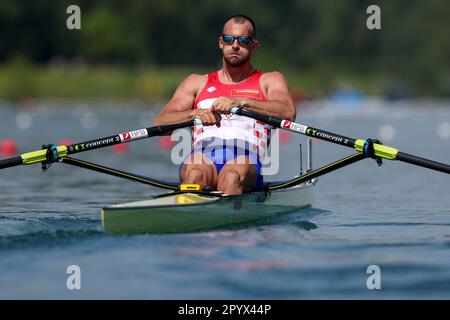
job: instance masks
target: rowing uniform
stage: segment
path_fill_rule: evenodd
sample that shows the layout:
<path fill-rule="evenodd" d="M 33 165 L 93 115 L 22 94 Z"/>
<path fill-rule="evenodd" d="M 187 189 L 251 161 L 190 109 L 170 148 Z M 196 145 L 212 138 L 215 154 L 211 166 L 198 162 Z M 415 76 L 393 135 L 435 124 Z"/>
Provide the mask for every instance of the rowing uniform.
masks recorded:
<path fill-rule="evenodd" d="M 192 128 L 192 143 L 193 153 L 198 152 L 202 153 L 212 160 L 218 173 L 228 161 L 233 160 L 240 155 L 244 155 L 248 157 L 251 163 L 256 165 L 258 177 L 254 191 L 263 190 L 263 178 L 261 174 L 262 165 L 260 160 L 265 156 L 270 140 L 270 131 L 271 127 L 259 121 L 247 117 L 231 114 L 227 115 L 222 115 L 221 126 L 207 126 L 197 125 Z M 263 73 L 262 71 L 256 71 L 244 80 L 238 83 L 232 84 L 227 84 L 223 83 L 219 80 L 218 71 L 208 74 L 208 81 L 196 98 L 194 105 L 194 109 L 209 109 L 217 98 L 222 97 L 253 99 L 264 101 L 266 98 L 260 86 L 259 80 Z"/>

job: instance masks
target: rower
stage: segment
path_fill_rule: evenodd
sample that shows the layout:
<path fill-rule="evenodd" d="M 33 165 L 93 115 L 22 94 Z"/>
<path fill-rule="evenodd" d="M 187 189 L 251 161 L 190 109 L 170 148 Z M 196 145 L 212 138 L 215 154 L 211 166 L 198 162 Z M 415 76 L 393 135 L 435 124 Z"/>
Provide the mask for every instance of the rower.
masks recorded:
<path fill-rule="evenodd" d="M 202 190 L 207 187 L 228 194 L 240 194 L 244 192 L 258 191 L 263 189 L 264 185 L 261 173 L 262 166 L 261 162 L 270 143 L 271 127 L 257 120 L 237 115 L 231 114 L 232 107 L 239 107 L 262 114 L 295 121 L 296 113 L 293 100 L 289 93 L 286 78 L 279 72 L 265 72 L 255 69 L 251 63 L 252 54 L 258 49 L 259 43 L 256 37 L 256 25 L 250 17 L 242 15 L 235 15 L 226 20 L 221 34 L 218 39 L 218 46 L 222 53 L 222 68 L 209 74 L 203 75 L 192 74 L 181 83 L 172 97 L 154 121 L 155 125 L 174 123 L 191 120 L 196 118 L 201 120 L 203 124 L 194 126 L 192 130 L 193 138 L 192 151 L 185 159 L 180 168 L 180 179 L 182 184 L 199 184 Z"/>

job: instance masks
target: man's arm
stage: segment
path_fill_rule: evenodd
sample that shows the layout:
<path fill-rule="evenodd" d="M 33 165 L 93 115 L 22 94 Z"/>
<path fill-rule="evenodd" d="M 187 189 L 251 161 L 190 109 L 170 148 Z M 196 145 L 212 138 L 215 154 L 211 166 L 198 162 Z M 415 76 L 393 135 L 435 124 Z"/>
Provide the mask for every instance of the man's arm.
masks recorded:
<path fill-rule="evenodd" d="M 177 88 L 174 94 L 167 104 L 163 108 L 159 114 L 155 119 L 153 125 L 158 125 L 175 123 L 179 122 L 188 121 L 194 119 L 194 113 L 193 106 L 198 87 L 199 79 L 200 76 L 192 74 L 185 79 L 183 81 Z"/>
<path fill-rule="evenodd" d="M 225 114 L 229 113 L 233 106 L 239 106 L 255 112 L 288 120 L 294 121 L 296 117 L 296 111 L 294 103 L 289 91 L 287 81 L 283 75 L 279 72 L 272 72 L 263 74 L 260 80 L 261 86 L 265 91 L 267 100 L 263 101 L 252 99 L 244 99 L 222 98 L 218 99 L 213 105 L 214 110 Z"/>
<path fill-rule="evenodd" d="M 202 121 L 203 125 L 210 125 L 220 123 L 220 115 L 212 113 L 211 110 L 200 110 L 198 109 L 194 110 L 193 107 L 197 93 L 205 84 L 207 80 L 206 76 L 192 74 L 185 79 L 177 88 L 173 96 L 163 108 L 159 114 L 155 119 L 153 125 L 158 125 L 169 124 L 187 121 L 198 118 Z"/>

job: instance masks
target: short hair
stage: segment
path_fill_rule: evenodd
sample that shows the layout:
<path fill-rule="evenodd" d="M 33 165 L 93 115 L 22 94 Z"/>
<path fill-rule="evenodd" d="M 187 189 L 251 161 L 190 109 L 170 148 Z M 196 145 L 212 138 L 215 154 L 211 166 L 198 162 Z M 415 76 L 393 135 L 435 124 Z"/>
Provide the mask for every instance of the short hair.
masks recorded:
<path fill-rule="evenodd" d="M 252 27 L 252 31 L 250 35 L 253 38 L 257 37 L 256 36 L 256 27 L 255 23 L 251 18 L 247 16 L 242 14 L 237 14 L 239 15 L 234 15 L 229 17 L 225 22 L 224 25 L 229 21 L 232 20 L 237 23 L 239 24 L 243 24 L 247 21 L 250 22 L 250 23 Z"/>

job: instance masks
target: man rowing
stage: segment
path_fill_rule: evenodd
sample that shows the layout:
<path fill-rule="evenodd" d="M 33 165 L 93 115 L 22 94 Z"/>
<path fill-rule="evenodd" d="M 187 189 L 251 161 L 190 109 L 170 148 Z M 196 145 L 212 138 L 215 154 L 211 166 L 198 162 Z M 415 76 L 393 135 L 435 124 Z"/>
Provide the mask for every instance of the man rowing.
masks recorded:
<path fill-rule="evenodd" d="M 202 120 L 202 125 L 193 127 L 193 137 L 192 152 L 185 160 L 180 169 L 180 179 L 182 184 L 199 184 L 201 189 L 208 187 L 232 195 L 261 190 L 263 186 L 263 178 L 261 174 L 261 161 L 270 143 L 270 127 L 256 120 L 231 114 L 230 109 L 236 106 L 263 114 L 294 121 L 296 116 L 296 112 L 293 101 L 289 93 L 286 78 L 279 72 L 265 72 L 255 69 L 251 63 L 251 56 L 260 45 L 256 37 L 256 26 L 252 19 L 243 15 L 234 15 L 225 22 L 222 33 L 218 40 L 218 44 L 223 56 L 221 69 L 206 75 L 191 74 L 178 87 L 173 96 L 154 121 L 155 125 L 168 124 L 191 120 L 196 118 Z"/>

